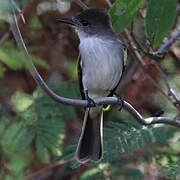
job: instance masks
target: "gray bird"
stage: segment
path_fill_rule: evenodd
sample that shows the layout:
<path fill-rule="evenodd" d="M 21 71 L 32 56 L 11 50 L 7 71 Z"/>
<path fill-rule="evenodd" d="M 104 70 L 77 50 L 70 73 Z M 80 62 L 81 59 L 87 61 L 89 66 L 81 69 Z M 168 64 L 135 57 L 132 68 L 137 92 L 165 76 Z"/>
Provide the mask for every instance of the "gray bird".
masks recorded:
<path fill-rule="evenodd" d="M 72 25 L 77 33 L 80 40 L 79 49 L 80 53 L 78 63 L 78 75 L 79 83 L 82 99 L 88 100 L 89 106 L 93 105 L 96 107 L 86 107 L 85 114 L 80 139 L 77 147 L 76 154 L 76 158 L 79 162 L 84 163 L 90 160 L 98 162 L 102 159 L 103 155 L 103 106 L 95 106 L 93 99 L 102 97 L 113 96 L 117 87 L 120 82 L 124 68 L 124 52 L 122 42 L 118 38 L 113 29 L 110 21 L 110 17 L 106 11 L 102 9 L 98 9 L 92 8 L 93 9 L 88 9 L 82 12 L 76 16 L 68 19 L 61 18 L 56 20 Z"/>

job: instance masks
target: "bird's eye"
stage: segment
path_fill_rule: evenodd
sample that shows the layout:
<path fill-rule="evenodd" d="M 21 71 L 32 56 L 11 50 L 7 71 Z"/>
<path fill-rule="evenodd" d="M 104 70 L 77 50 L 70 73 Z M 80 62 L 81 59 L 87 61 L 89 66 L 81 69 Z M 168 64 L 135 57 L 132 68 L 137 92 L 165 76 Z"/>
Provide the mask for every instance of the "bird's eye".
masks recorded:
<path fill-rule="evenodd" d="M 89 24 L 86 20 L 82 20 L 81 22 L 83 26 L 88 26 Z"/>

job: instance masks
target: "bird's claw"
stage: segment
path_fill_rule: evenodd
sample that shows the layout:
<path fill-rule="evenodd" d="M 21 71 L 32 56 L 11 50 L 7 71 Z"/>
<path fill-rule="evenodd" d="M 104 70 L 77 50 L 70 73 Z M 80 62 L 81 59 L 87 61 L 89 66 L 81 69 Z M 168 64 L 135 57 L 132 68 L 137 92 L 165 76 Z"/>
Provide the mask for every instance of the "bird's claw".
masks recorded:
<path fill-rule="evenodd" d="M 123 98 L 122 98 L 116 93 L 113 94 L 117 97 L 117 104 L 120 105 L 119 111 L 121 111 L 122 108 L 124 104 L 124 102 Z"/>
<path fill-rule="evenodd" d="M 96 105 L 93 99 L 92 99 L 88 97 L 87 100 L 88 102 L 87 107 L 95 107 Z"/>
<path fill-rule="evenodd" d="M 87 107 L 95 107 L 96 105 L 93 99 L 91 99 L 88 95 L 88 90 L 84 90 L 85 98 L 88 102 Z"/>
<path fill-rule="evenodd" d="M 155 117 L 159 117 L 163 114 L 165 113 L 163 112 L 165 111 L 161 110 L 155 114 Z"/>
<path fill-rule="evenodd" d="M 121 111 L 122 108 L 124 104 L 124 100 L 119 96 L 120 97 L 117 97 L 118 104 L 120 105 L 119 111 Z"/>

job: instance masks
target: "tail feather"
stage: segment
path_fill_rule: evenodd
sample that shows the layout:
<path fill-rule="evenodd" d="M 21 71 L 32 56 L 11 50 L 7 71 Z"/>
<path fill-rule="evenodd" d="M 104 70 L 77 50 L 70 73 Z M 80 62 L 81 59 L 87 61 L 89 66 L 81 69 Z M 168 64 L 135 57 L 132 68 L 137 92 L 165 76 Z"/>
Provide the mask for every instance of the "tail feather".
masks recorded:
<path fill-rule="evenodd" d="M 95 130 L 94 135 L 94 142 L 91 156 L 91 160 L 99 162 L 97 161 L 100 161 L 102 159 L 103 151 L 103 111 L 101 110 L 96 119 L 95 118 L 93 125 L 96 127 L 93 127 L 94 132 Z"/>
<path fill-rule="evenodd" d="M 103 152 L 102 130 L 103 116 L 103 112 L 102 110 L 98 113 L 96 117 L 92 119 L 90 116 L 90 110 L 91 109 L 87 108 L 85 114 L 82 130 L 80 138 L 76 152 L 76 157 L 79 162 L 84 163 L 90 160 L 95 161 L 97 161 L 96 162 L 101 160 Z"/>

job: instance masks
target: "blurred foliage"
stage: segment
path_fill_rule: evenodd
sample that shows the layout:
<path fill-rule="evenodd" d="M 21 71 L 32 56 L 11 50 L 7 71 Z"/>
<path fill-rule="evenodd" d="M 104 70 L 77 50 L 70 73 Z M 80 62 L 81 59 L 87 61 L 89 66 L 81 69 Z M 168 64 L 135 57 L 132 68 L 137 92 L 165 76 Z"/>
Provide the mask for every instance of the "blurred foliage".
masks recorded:
<path fill-rule="evenodd" d="M 149 127 L 142 126 L 136 122 L 134 120 L 127 112 L 123 111 L 119 113 L 112 113 L 109 119 L 113 120 L 115 121 L 108 121 L 105 123 L 104 134 L 104 158 L 99 164 L 91 163 L 91 169 L 87 171 L 82 175 L 80 179 L 86 180 L 87 179 L 105 179 L 109 178 L 118 179 L 121 177 L 123 180 L 123 177 L 134 180 L 137 179 L 143 179 L 143 174 L 141 169 L 136 167 L 132 168 L 126 168 L 132 161 L 131 156 L 135 156 L 138 162 L 135 162 L 140 165 L 142 161 L 148 161 L 148 159 L 155 158 L 160 164 L 166 154 L 168 158 L 165 164 L 168 164 L 172 156 L 168 157 L 170 153 L 176 152 L 171 149 L 169 141 L 175 133 L 179 131 L 178 128 L 167 126 L 153 127 L 155 126 L 147 126 Z M 63 157 L 64 160 L 69 160 L 74 157 L 75 150 L 77 145 L 71 145 L 65 149 Z M 72 169 L 76 168 L 81 167 L 81 164 L 76 161 L 73 161 L 68 164 Z M 169 151 L 161 147 L 166 147 L 169 146 Z M 124 119 L 128 119 L 132 121 L 124 121 Z M 174 161 L 178 161 L 175 158 Z"/>
<path fill-rule="evenodd" d="M 14 70 L 19 70 L 24 68 L 25 69 L 29 69 L 29 64 L 27 60 L 25 55 L 20 51 L 19 52 L 19 48 L 12 43 L 13 42 L 7 41 L 1 45 L 0 48 L 0 78 L 2 77 L 6 70 L 6 67 L 11 69 Z M 34 63 L 41 66 L 42 67 L 48 69 L 49 67 L 47 63 L 43 60 L 37 56 L 35 56 L 31 54 L 31 58 Z M 32 47 L 31 47 L 33 51 L 33 49 L 37 51 L 38 50 Z M 31 50 L 30 51 L 31 53 Z"/>
<path fill-rule="evenodd" d="M 83 165 L 72 159 L 74 155 L 78 140 L 78 137 L 72 137 L 73 141 L 69 146 L 64 147 L 63 144 L 67 133 L 65 127 L 79 117 L 81 113 L 76 108 L 56 103 L 48 97 L 38 87 L 32 95 L 26 93 L 21 89 L 15 90 L 9 98 L 14 114 L 11 115 L 4 103 L 0 101 L 0 166 L 1 164 L 0 175 L 1 179 L 5 180 L 24 179 L 29 175 L 34 173 L 34 163 L 40 169 L 42 164 L 62 162 L 64 167 L 68 166 L 71 170 L 82 168 Z M 120 113 L 114 110 L 109 113 L 105 123 L 104 132 L 104 159 L 99 164 L 91 163 L 86 170 L 81 171 L 80 180 L 92 179 L 135 180 L 143 179 L 147 171 L 146 165 L 154 162 L 161 167 L 159 173 L 171 179 L 178 179 L 180 174 L 180 161 L 178 156 L 180 147 L 179 138 L 179 129 L 165 125 L 154 125 L 146 127 L 137 123 L 131 115 L 123 110 Z M 142 24 L 146 26 L 146 33 L 152 47 L 156 47 L 161 44 L 165 36 L 168 35 L 172 27 L 176 13 L 176 8 L 177 0 L 151 0 L 147 2 L 144 0 L 116 0 L 109 10 L 112 20 L 114 30 L 119 34 L 134 21 L 134 30 L 138 37 L 142 37 Z M 23 69 L 28 70 L 29 64 L 24 54 L 19 50 L 11 37 L 7 40 L 0 43 L 0 80 L 4 79 L 8 70 L 18 71 Z M 28 26 L 28 37 L 31 41 L 35 41 L 44 35 L 46 36 L 51 24 L 45 25 L 42 16 L 48 12 L 58 10 L 53 6 L 61 0 L 52 0 L 39 3 L 36 14 L 32 17 L 32 19 Z M 80 98 L 77 82 L 71 81 L 62 82 L 58 80 L 59 84 L 56 82 L 52 89 L 57 93 L 65 97 Z M 165 97 L 154 92 L 145 98 L 150 102 L 154 102 L 158 108 L 165 111 L 165 116 L 173 117 L 177 114 L 177 110 L 169 103 Z M 9 27 L 10 13 L 11 9 L 10 0 L 0 0 L 0 34 L 3 35 Z M 49 71 L 49 64 L 43 59 L 34 55 L 38 51 L 42 50 L 41 46 L 35 46 L 29 45 L 28 50 L 34 63 Z M 75 69 L 76 64 L 75 60 L 71 61 L 66 61 L 63 66 L 67 71 L 62 70 L 66 77 L 70 79 L 77 79 L 77 73 Z M 161 67 L 169 71 L 179 71 L 176 64 L 170 56 L 161 62 Z M 177 92 L 179 91 L 180 81 L 178 74 L 172 73 L 169 77 L 170 83 Z M 22 8 L 33 0 L 15 0 L 15 9 Z M 0 98 L 8 91 L 7 87 L 0 87 Z M 145 20 L 137 13 L 142 12 L 147 9 L 147 14 Z M 162 88 L 165 88 L 164 81 L 159 77 L 159 83 Z M 85 3 L 89 5 L 92 0 L 84 0 Z M 146 112 L 145 116 L 151 116 L 151 114 Z M 65 0 L 71 2 L 73 0 Z"/>
<path fill-rule="evenodd" d="M 73 107 L 69 107 L 59 104 L 58 104 L 45 95 L 39 88 L 31 96 L 20 91 L 15 92 L 11 99 L 14 109 L 17 114 L 13 119 L 7 114 L 1 106 L 0 111 L 0 136 L 2 136 L 2 140 L 0 144 L 1 150 L 9 161 L 10 167 L 16 162 L 19 167 L 14 167 L 15 170 L 12 170 L 8 176 L 12 176 L 12 180 L 15 172 L 19 180 L 21 176 L 25 170 L 27 164 L 33 156 L 32 147 L 29 146 L 33 143 L 35 147 L 38 156 L 42 163 L 48 163 L 52 159 L 56 157 L 61 156 L 62 152 L 62 145 L 64 137 L 64 120 L 66 120 L 68 114 L 68 120 L 76 118 L 76 114 Z M 77 96 L 77 90 L 71 82 L 69 85 L 61 85 L 61 92 L 67 95 Z M 28 157 L 32 157 L 28 159 Z M 4 178 L 6 179 L 6 175 Z"/>
<path fill-rule="evenodd" d="M 168 164 L 167 166 L 163 166 L 160 170 L 161 172 L 165 173 L 167 177 L 173 180 L 178 180 L 180 177 L 180 161 L 178 158 L 178 161 L 174 163 Z"/>

